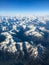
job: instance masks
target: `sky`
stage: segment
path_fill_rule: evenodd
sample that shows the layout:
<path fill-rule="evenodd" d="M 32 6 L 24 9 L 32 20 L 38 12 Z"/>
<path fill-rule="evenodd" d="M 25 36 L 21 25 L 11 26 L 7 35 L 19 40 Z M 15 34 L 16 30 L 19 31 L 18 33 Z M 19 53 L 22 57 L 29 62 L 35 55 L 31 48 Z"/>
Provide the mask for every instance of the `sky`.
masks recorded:
<path fill-rule="evenodd" d="M 39 15 L 44 14 L 49 14 L 49 0 L 0 0 L 0 15 L 13 15 L 11 14 L 15 15 L 20 14 L 26 14 L 24 15 L 28 14 L 26 15 L 31 14 L 41 14 Z"/>

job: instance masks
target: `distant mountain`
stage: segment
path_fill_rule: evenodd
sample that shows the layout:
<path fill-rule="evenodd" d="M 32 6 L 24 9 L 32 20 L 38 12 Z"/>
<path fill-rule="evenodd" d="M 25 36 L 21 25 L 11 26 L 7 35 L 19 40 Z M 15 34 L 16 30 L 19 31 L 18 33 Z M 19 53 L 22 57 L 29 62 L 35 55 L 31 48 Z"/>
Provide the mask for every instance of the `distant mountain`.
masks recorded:
<path fill-rule="evenodd" d="M 27 16 L 23 17 L 12 17 L 4 16 L 6 17 L 0 16 L 0 64 L 3 65 L 49 65 L 49 16 L 44 16 L 40 17 L 42 16 L 30 17 L 25 17 Z"/>

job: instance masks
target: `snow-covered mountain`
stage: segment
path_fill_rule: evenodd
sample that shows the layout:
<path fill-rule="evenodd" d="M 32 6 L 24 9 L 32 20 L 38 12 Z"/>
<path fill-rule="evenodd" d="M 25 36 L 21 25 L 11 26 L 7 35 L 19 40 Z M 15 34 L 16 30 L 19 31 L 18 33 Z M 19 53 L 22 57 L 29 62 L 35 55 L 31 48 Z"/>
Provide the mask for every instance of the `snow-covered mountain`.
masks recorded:
<path fill-rule="evenodd" d="M 3 65 L 49 65 L 49 50 L 48 52 L 49 48 L 49 16 L 39 16 L 25 17 L 27 16 L 21 17 L 12 17 L 4 16 L 0 16 L 0 64 Z"/>

